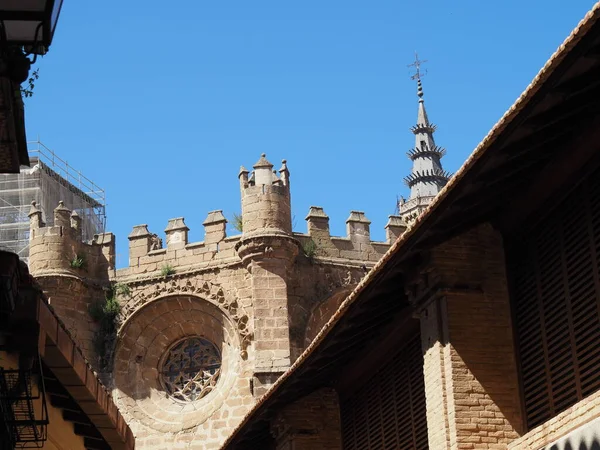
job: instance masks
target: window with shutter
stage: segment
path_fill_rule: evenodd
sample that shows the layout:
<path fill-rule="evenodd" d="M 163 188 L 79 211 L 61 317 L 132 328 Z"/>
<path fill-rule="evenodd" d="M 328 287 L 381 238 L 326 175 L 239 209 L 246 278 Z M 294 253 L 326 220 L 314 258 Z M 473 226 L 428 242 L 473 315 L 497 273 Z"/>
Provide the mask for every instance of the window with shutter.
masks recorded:
<path fill-rule="evenodd" d="M 423 361 L 420 338 L 418 334 L 409 340 L 367 383 L 348 398 L 342 400 L 341 406 L 343 445 L 344 450 L 371 450 L 386 449 L 423 450 L 428 449 L 426 412 L 423 370 Z"/>
<path fill-rule="evenodd" d="M 544 422 L 600 388 L 600 170 L 598 170 L 579 186 L 545 219 L 531 231 L 510 243 L 508 255 L 508 263 L 515 314 L 523 399 L 528 427 L 532 428 Z"/>

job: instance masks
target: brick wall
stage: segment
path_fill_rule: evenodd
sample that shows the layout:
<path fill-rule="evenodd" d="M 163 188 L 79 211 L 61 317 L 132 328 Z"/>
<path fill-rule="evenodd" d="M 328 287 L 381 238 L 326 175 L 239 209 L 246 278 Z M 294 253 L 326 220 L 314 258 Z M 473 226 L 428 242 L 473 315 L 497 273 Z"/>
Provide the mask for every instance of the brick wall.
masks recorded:
<path fill-rule="evenodd" d="M 514 450 L 527 449 L 536 450 L 541 449 L 573 431 L 595 419 L 600 418 L 600 390 L 594 394 L 581 401 L 559 414 L 543 424 L 533 429 L 518 439 L 511 442 L 508 447 L 509 450 Z M 575 447 L 579 450 L 593 450 L 598 447 L 589 446 L 585 448 L 583 445 Z M 600 445 L 600 442 L 596 442 L 596 446 Z M 553 446 L 550 450 L 555 450 Z"/>
<path fill-rule="evenodd" d="M 424 367 L 431 449 L 452 448 L 493 449 L 504 448 L 522 432 L 522 421 L 509 300 L 506 284 L 505 267 L 501 237 L 487 224 L 443 244 L 432 252 L 428 270 L 433 285 L 431 303 L 423 310 L 422 331 L 425 361 Z"/>
<path fill-rule="evenodd" d="M 290 449 L 297 450 L 341 450 L 342 446 L 338 397 L 336 391 L 330 388 L 322 388 L 291 404 L 282 409 L 271 423 L 272 435 L 276 438 L 276 450 L 286 450 Z"/>

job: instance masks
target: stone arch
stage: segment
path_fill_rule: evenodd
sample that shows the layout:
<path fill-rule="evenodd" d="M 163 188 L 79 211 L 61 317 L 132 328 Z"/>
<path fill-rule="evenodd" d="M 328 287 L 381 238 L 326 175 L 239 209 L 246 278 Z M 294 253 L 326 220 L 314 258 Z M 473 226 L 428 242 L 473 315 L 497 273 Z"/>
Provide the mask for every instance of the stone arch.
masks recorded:
<path fill-rule="evenodd" d="M 240 374 L 241 360 L 239 339 L 235 324 L 218 306 L 198 296 L 176 294 L 158 298 L 147 304 L 129 317 L 120 330 L 114 358 L 114 373 L 115 402 L 129 417 L 145 426 L 160 432 L 179 432 L 190 429 L 204 422 L 223 405 Z M 221 374 L 214 389 L 201 399 L 190 402 L 183 402 L 170 397 L 159 380 L 160 361 L 166 351 L 177 341 L 191 336 L 200 336 L 214 343 L 221 353 Z"/>
<path fill-rule="evenodd" d="M 352 291 L 354 286 L 345 286 L 338 289 L 331 295 L 315 305 L 310 312 L 305 331 L 304 342 L 304 348 L 306 348 L 314 339 L 322 328 L 338 309 L 340 305 L 347 296 Z"/>
<path fill-rule="evenodd" d="M 174 276 L 169 278 L 164 278 L 131 286 L 133 293 L 127 301 L 122 305 L 118 335 L 120 336 L 130 320 L 147 305 L 168 296 L 179 295 L 195 296 L 215 305 L 235 324 L 240 343 L 240 352 L 243 358 L 247 358 L 247 349 L 252 338 L 248 316 L 237 300 L 223 290 L 219 284 L 196 278 L 181 276 Z"/>

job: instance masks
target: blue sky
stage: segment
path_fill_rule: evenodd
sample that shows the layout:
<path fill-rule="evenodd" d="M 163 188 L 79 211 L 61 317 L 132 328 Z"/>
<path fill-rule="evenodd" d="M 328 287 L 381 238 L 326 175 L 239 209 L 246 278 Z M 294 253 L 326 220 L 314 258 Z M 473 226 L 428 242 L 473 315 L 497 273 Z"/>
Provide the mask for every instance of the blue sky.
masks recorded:
<path fill-rule="evenodd" d="M 311 204 L 325 207 L 333 235 L 345 235 L 345 221 L 351 209 L 364 210 L 371 221 L 372 239 L 383 240 L 387 216 L 394 213 L 396 195 L 409 195 L 402 178 L 410 172 L 410 162 L 404 153 L 415 144 L 409 129 L 417 119 L 416 87 L 407 68 L 417 50 L 429 71 L 423 82 L 429 118 L 438 125 L 435 143 L 448 149 L 443 168 L 454 173 L 594 3 L 588 0 L 536 0 L 493 2 L 477 0 L 437 0 L 410 2 L 392 0 L 220 1 L 181 0 L 170 2 L 122 0 L 95 2 L 65 0 L 51 51 L 36 64 L 40 75 L 33 97 L 26 99 L 27 138 L 39 140 L 107 191 L 108 230 L 117 234 L 117 266 L 127 265 L 127 236 L 135 224 L 147 223 L 151 231 L 163 235 L 169 218 L 185 216 L 192 242 L 203 240 L 203 222 L 209 210 L 222 209 L 227 218 L 240 211 L 238 173 L 240 164 L 250 168 L 264 151 L 277 168 L 284 157 L 290 170 L 295 231 L 306 232 L 305 217 Z"/>

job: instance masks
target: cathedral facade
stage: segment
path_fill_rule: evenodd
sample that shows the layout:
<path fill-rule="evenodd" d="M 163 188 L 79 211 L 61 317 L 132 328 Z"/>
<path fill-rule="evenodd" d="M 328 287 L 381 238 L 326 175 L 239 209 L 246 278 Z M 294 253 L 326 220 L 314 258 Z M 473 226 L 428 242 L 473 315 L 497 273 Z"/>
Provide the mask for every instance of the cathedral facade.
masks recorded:
<path fill-rule="evenodd" d="M 129 267 L 115 269 L 115 239 L 111 233 L 98 234 L 90 244 L 82 242 L 81 219 L 60 203 L 54 211 L 54 224 L 46 227 L 40 209 L 33 203 L 30 215 L 30 268 L 56 312 L 113 394 L 114 400 L 135 435 L 137 448 L 218 448 L 261 396 L 287 370 L 314 339 L 345 298 L 432 199 L 446 180 L 440 161 L 443 151 L 435 145 L 432 134 L 436 126 L 430 125 L 424 106 L 420 78 L 418 124 L 412 129 L 418 144 L 409 154 L 415 167 L 406 181 L 411 188 L 411 199 L 400 206 L 400 215 L 388 217 L 385 242 L 373 242 L 370 236 L 370 222 L 362 211 L 350 211 L 346 237 L 330 236 L 328 214 L 320 207 L 312 206 L 306 216 L 307 233 L 292 232 L 290 172 L 285 159 L 276 171 L 263 153 L 250 172 L 242 166 L 238 174 L 242 209 L 237 226 L 242 234 L 227 237 L 223 211 L 210 211 L 203 223 L 205 234 L 203 242 L 188 242 L 188 226 L 182 217 L 168 220 L 165 243 L 145 225 L 135 225 L 129 236 Z"/>

